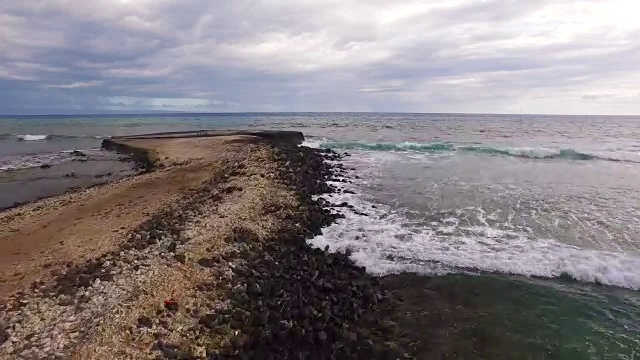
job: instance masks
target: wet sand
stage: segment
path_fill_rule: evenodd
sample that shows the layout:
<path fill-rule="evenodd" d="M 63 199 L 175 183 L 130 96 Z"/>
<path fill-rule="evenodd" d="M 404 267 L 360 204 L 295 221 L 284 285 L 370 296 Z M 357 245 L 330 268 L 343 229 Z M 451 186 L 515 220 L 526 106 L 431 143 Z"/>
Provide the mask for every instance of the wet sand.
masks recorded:
<path fill-rule="evenodd" d="M 58 164 L 4 171 L 0 172 L 0 210 L 32 202 L 39 199 L 59 195 L 69 191 L 73 191 L 121 179 L 136 174 L 138 170 L 133 162 L 127 158 L 112 152 L 104 151 L 97 154 L 87 154 L 78 151 L 76 156 L 70 161 Z"/>

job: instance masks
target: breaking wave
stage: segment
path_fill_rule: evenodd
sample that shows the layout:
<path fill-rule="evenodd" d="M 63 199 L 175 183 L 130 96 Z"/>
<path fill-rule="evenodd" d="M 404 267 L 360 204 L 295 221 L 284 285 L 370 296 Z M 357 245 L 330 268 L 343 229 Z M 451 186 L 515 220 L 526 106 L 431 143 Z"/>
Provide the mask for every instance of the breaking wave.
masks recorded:
<path fill-rule="evenodd" d="M 326 141 L 309 144 L 316 147 L 346 150 L 385 151 L 406 151 L 426 153 L 470 153 L 499 156 L 505 156 L 529 159 L 554 159 L 577 160 L 600 160 L 622 162 L 637 162 L 632 160 L 620 159 L 582 152 L 572 149 L 530 148 L 520 148 L 498 147 L 483 145 L 458 145 L 450 143 L 415 143 L 411 142 L 393 143 L 340 142 Z"/>
<path fill-rule="evenodd" d="M 323 230 L 323 234 L 311 239 L 310 243 L 320 248 L 328 246 L 330 250 L 344 252 L 348 250 L 352 253 L 352 259 L 371 273 L 381 276 L 397 273 L 410 272 L 428 275 L 441 275 L 449 273 L 497 273 L 546 278 L 570 278 L 580 281 L 640 290 L 640 259 L 637 255 L 581 248 L 550 239 L 533 238 L 524 233 L 510 232 L 487 226 L 466 228 L 466 235 L 456 234 L 453 229 L 459 227 L 454 219 L 447 219 L 444 223 L 432 224 L 416 224 L 383 204 L 373 204 L 359 195 L 336 193 L 322 196 L 334 203 L 347 202 L 354 205 L 356 211 L 369 214 L 362 216 L 352 211 L 341 209 L 336 210 L 346 215 L 343 219 Z"/>
<path fill-rule="evenodd" d="M 32 141 L 58 140 L 65 139 L 100 139 L 109 138 L 108 136 L 86 135 L 67 135 L 45 134 L 0 134 L 0 140 Z"/>
<path fill-rule="evenodd" d="M 0 157 L 0 172 L 31 168 L 47 165 L 51 166 L 71 162 L 78 159 L 77 150 L 86 156 L 80 158 L 94 161 L 105 160 L 112 160 L 117 156 L 113 153 L 102 150 L 98 148 L 92 149 L 85 149 L 67 150 L 58 152 L 40 153 L 1 156 Z"/>

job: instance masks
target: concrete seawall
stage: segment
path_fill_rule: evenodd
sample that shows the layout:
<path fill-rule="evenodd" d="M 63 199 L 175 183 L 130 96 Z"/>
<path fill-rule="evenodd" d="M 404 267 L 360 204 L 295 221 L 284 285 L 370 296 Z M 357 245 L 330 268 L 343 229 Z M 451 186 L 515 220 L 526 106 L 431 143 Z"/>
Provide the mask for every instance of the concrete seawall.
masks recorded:
<path fill-rule="evenodd" d="M 201 130 L 199 131 L 191 131 L 171 132 L 153 133 L 136 135 L 120 136 L 104 139 L 101 146 L 103 149 L 131 155 L 138 164 L 147 171 L 151 171 L 156 164 L 157 156 L 148 148 L 137 146 L 131 143 L 132 140 L 152 140 L 169 139 L 222 137 L 237 136 L 250 136 L 259 138 L 272 143 L 299 145 L 305 140 L 302 132 L 292 131 L 266 130 L 256 130 L 252 131 L 240 130 Z"/>
<path fill-rule="evenodd" d="M 198 131 L 165 132 L 113 137 L 103 141 L 103 147 L 107 148 L 110 144 L 115 144 L 120 140 L 147 139 L 180 138 L 205 137 L 234 136 L 253 136 L 272 141 L 300 144 L 304 141 L 304 137 L 302 133 L 297 131 L 263 130 L 201 130 Z"/>

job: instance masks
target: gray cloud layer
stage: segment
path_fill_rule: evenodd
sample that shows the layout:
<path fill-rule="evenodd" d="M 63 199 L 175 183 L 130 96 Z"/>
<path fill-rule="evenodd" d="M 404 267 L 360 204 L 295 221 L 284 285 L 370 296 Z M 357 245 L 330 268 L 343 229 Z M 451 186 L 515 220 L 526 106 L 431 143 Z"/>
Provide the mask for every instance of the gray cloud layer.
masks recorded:
<path fill-rule="evenodd" d="M 640 114 L 640 24 L 634 17 L 640 10 L 637 0 L 586 1 L 582 0 L 449 0 L 445 1 L 319 0 L 282 1 L 276 0 L 191 1 L 164 0 L 6 0 L 0 2 L 0 113 L 82 112 L 152 110 L 209 111 L 377 111 L 582 113 Z"/>

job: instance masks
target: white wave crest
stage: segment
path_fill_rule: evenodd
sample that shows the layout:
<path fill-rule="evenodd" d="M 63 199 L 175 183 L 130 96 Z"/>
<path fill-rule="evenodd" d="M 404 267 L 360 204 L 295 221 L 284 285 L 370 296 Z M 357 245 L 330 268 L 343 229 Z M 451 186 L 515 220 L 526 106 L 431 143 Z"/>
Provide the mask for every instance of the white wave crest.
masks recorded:
<path fill-rule="evenodd" d="M 46 140 L 48 137 L 48 135 L 36 135 L 27 134 L 23 135 L 16 135 L 16 136 L 19 140 L 26 141 L 39 141 Z"/>
<path fill-rule="evenodd" d="M 79 151 L 87 155 L 90 160 L 107 160 L 115 157 L 114 153 L 111 153 L 98 148 L 94 148 L 90 149 L 65 150 L 58 152 L 34 154 L 11 155 L 7 156 L 0 156 L 0 172 L 37 167 L 44 165 L 54 165 L 66 163 L 77 159 L 73 152 Z"/>
<path fill-rule="evenodd" d="M 305 139 L 301 145 L 302 146 L 304 146 L 312 148 L 320 148 L 326 141 L 326 139 L 306 138 Z"/>
<path fill-rule="evenodd" d="M 372 208 L 373 204 L 363 199 L 361 195 L 333 194 L 325 197 L 336 203 L 345 201 L 355 206 L 357 210 L 371 214 L 367 217 L 357 215 L 347 210 L 343 212 L 347 217 L 323 230 L 323 234 L 312 239 L 310 243 L 321 248 L 328 246 L 333 251 L 351 250 L 354 261 L 375 275 L 382 275 L 406 271 L 433 275 L 453 272 L 470 271 L 493 272 L 538 277 L 554 278 L 568 275 L 576 280 L 640 290 L 640 256 L 624 253 L 603 251 L 581 248 L 549 239 L 537 239 L 529 236 L 488 227 L 478 227 L 466 232 L 465 236 L 455 235 L 438 225 L 429 225 L 412 223 L 404 217 L 381 205 Z"/>

